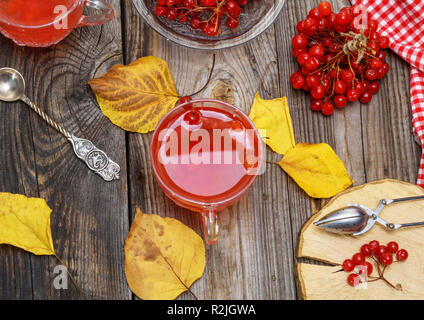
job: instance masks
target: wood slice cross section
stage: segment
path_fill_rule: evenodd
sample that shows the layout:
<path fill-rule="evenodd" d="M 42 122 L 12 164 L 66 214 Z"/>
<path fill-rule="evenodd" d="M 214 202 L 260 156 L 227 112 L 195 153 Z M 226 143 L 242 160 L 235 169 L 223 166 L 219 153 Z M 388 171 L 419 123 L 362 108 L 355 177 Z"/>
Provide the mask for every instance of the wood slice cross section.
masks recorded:
<path fill-rule="evenodd" d="M 424 242 L 424 228 L 407 228 L 394 231 L 387 231 L 381 226 L 377 224 L 368 232 L 358 237 L 331 233 L 314 226 L 313 222 L 318 221 L 327 214 L 350 204 L 362 204 L 374 210 L 382 198 L 393 199 L 420 195 L 424 195 L 424 189 L 415 185 L 399 181 L 387 179 L 370 183 L 350 189 L 333 198 L 321 211 L 316 214 L 306 223 L 301 232 L 299 241 L 298 256 L 328 263 L 333 266 L 318 265 L 300 262 L 297 266 L 297 275 L 300 294 L 303 299 L 328 299 L 332 300 L 363 299 L 424 299 L 424 293 L 422 289 L 424 285 L 424 252 L 421 247 Z M 406 249 L 410 255 L 406 261 L 394 263 L 388 267 L 384 274 L 387 279 L 394 285 L 398 284 L 402 285 L 402 290 L 396 290 L 381 280 L 369 283 L 363 288 L 354 288 L 347 283 L 348 272 L 341 271 L 341 265 L 345 259 L 350 259 L 354 253 L 359 252 L 362 245 L 375 239 L 385 245 L 392 240 L 398 242 L 400 248 Z M 380 215 L 386 221 L 396 223 L 407 223 L 424 221 L 424 201 L 412 201 L 392 204 L 384 208 Z M 376 271 L 371 275 L 377 275 Z"/>

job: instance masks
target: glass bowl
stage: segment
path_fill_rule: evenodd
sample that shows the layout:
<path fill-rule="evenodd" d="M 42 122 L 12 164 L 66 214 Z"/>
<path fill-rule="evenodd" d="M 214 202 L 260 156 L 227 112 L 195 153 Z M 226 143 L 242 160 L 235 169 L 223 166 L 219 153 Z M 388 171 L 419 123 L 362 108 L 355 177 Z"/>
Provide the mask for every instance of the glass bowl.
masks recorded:
<path fill-rule="evenodd" d="M 212 50 L 223 49 L 243 44 L 255 38 L 267 29 L 275 21 L 282 9 L 286 0 L 250 0 L 248 4 L 242 8 L 242 13 L 239 26 L 233 30 L 228 29 L 223 23 L 222 34 L 215 37 L 209 37 L 199 30 L 194 30 L 186 24 L 182 24 L 176 21 L 170 21 L 163 17 L 158 17 L 155 13 L 155 7 L 158 0 L 132 0 L 132 1 L 138 12 L 148 25 L 164 37 L 180 45 L 195 49 Z"/>

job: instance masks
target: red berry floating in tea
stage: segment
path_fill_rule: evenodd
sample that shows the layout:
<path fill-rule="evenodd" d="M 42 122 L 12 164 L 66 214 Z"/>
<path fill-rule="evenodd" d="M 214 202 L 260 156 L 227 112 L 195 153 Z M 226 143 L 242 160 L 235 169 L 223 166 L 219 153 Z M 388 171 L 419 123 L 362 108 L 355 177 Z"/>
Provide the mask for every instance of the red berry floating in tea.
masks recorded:
<path fill-rule="evenodd" d="M 214 37 L 221 34 L 223 24 L 229 29 L 236 29 L 239 25 L 239 19 L 243 11 L 243 7 L 247 5 L 250 0 L 156 0 L 155 14 L 159 17 L 163 17 L 168 20 L 175 20 L 182 24 L 186 24 L 194 30 L 200 29 L 204 34 L 210 37 Z M 302 42 L 294 43 L 297 41 L 302 41 L 302 39 L 293 39 L 293 47 L 302 47 Z M 305 37 L 305 46 L 307 45 L 307 40 Z M 321 10 L 327 10 L 325 8 Z"/>
<path fill-rule="evenodd" d="M 295 89 L 303 89 L 311 94 L 311 110 L 320 111 L 325 115 L 332 115 L 335 107 L 340 109 L 345 107 L 348 102 L 359 101 L 364 104 L 370 103 L 374 95 L 378 93 L 380 87 L 377 80 L 382 79 L 389 71 L 389 65 L 385 62 L 386 54 L 383 50 L 389 46 L 389 38 L 378 34 L 378 23 L 368 15 L 368 26 L 357 23 L 361 20 L 359 15 L 365 14 L 353 7 L 345 7 L 338 13 L 333 12 L 331 2 L 323 1 L 317 7 L 312 9 L 304 21 L 300 21 L 296 27 L 298 33 L 292 39 L 293 54 L 300 66 L 299 70 L 292 75 L 290 82 Z"/>

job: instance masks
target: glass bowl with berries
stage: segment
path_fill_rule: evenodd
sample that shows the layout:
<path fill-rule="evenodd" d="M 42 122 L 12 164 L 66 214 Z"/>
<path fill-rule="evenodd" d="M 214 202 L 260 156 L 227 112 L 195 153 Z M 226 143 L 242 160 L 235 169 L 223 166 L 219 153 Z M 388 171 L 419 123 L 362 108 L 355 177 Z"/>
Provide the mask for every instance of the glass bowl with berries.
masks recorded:
<path fill-rule="evenodd" d="M 178 44 L 195 49 L 214 50 L 227 48 L 243 44 L 253 39 L 267 29 L 276 19 L 284 6 L 285 0 L 132 0 L 138 12 L 151 27 L 164 37 Z"/>

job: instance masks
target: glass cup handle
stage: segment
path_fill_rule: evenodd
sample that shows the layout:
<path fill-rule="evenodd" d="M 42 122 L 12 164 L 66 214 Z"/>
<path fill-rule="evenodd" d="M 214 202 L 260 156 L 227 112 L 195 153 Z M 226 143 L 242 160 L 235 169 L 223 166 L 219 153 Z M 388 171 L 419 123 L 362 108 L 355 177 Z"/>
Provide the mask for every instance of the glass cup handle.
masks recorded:
<path fill-rule="evenodd" d="M 208 212 L 202 213 L 203 220 L 204 234 L 205 239 L 207 244 L 211 245 L 216 243 L 218 239 L 218 233 L 219 229 L 218 222 L 218 216 L 216 211 L 214 210 L 209 210 Z"/>
<path fill-rule="evenodd" d="M 103 24 L 110 21 L 114 18 L 114 11 L 112 7 L 106 2 L 102 0 L 85 0 L 84 6 L 96 9 L 100 11 L 99 15 L 89 16 L 82 16 L 81 20 L 78 27 Z"/>

